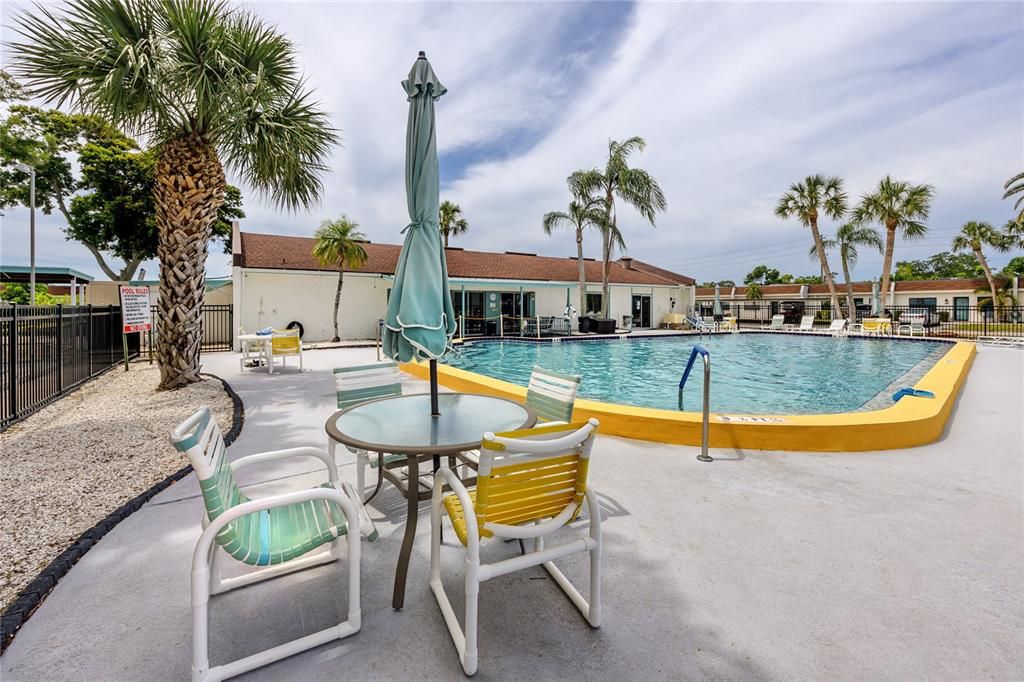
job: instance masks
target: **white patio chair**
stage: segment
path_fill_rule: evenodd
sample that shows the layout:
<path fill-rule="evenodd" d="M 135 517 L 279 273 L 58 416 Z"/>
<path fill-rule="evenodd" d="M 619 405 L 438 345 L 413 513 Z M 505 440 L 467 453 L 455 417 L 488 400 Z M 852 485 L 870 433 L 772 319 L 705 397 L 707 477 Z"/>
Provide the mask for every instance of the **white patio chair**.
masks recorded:
<path fill-rule="evenodd" d="M 769 325 L 762 325 L 761 330 L 772 330 L 776 331 L 783 330 L 785 318 L 784 314 L 777 314 L 772 316 Z"/>
<path fill-rule="evenodd" d="M 847 319 L 834 319 L 830 324 L 828 330 L 824 332 L 835 336 L 842 336 L 846 334 L 846 329 Z"/>
<path fill-rule="evenodd" d="M 273 375 L 274 367 L 274 360 L 279 357 L 283 368 L 286 364 L 287 357 L 298 356 L 299 370 L 303 370 L 302 344 L 299 334 L 299 329 L 295 329 L 274 330 L 270 345 L 270 353 L 266 359 L 269 373 Z"/>
<path fill-rule="evenodd" d="M 487 433 L 483 440 L 476 489 L 467 490 L 456 475 L 444 466 L 437 473 L 453 492 L 444 495 L 441 484 L 434 487 L 431 504 L 431 586 L 467 676 L 476 673 L 478 660 L 477 632 L 479 583 L 512 572 L 541 564 L 593 627 L 600 627 L 601 615 L 600 603 L 602 538 L 597 493 L 587 483 L 589 459 L 598 423 L 594 418 L 584 423 L 552 425 L 500 434 Z M 460 626 L 441 581 L 440 564 L 442 509 L 447 513 L 466 554 L 464 583 L 465 593 L 465 632 Z M 533 540 L 531 552 L 489 564 L 480 564 L 480 547 L 491 537 Z M 553 562 L 557 559 L 580 552 L 590 553 L 589 599 L 585 599 Z M 543 538 L 567 526 L 581 512 L 585 498 L 589 520 L 589 535 L 546 549 Z"/>
<path fill-rule="evenodd" d="M 249 455 L 229 464 L 222 435 L 208 407 L 202 407 L 172 431 L 170 440 L 173 446 L 188 457 L 199 480 L 205 507 L 201 534 L 194 550 L 191 575 L 191 599 L 193 619 L 192 680 L 202 682 L 232 677 L 320 645 L 355 634 L 360 628 L 360 523 L 370 522 L 350 485 L 339 481 L 336 465 L 326 452 L 313 447 L 301 447 Z M 342 558 L 341 538 L 345 535 L 349 567 L 347 620 L 320 631 L 225 664 L 210 668 L 208 648 L 208 605 L 211 596 Z M 316 488 L 250 499 L 239 490 L 233 473 L 245 466 L 295 457 L 319 458 L 327 469 L 327 482 Z M 238 577 L 221 578 L 220 564 L 226 553 L 236 560 L 261 569 Z M 242 622 L 251 627 L 265 628 L 265 624 L 247 619 Z M 330 548 L 310 556 L 310 551 L 327 544 Z"/>
<path fill-rule="evenodd" d="M 799 332 L 813 331 L 814 316 L 809 315 L 801 316 L 801 321 L 798 326 L 790 325 L 786 327 L 788 331 L 801 331 Z"/>
<path fill-rule="evenodd" d="M 897 328 L 897 336 L 901 335 L 905 332 L 911 336 L 919 335 L 926 336 L 924 324 L 925 322 L 925 316 L 921 315 L 915 315 L 904 318 L 905 322 L 901 322 Z"/>

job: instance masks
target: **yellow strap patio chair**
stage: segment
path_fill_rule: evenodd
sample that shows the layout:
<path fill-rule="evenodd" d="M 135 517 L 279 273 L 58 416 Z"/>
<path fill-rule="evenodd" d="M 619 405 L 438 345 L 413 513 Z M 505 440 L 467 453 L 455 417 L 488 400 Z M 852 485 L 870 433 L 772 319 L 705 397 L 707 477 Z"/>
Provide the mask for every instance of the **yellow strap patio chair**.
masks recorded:
<path fill-rule="evenodd" d="M 299 370 L 303 370 L 302 346 L 298 328 L 281 330 L 274 329 L 270 347 L 270 354 L 267 360 L 269 374 L 273 374 L 274 368 L 274 360 L 280 357 L 283 368 L 286 364 L 287 357 L 298 356 Z"/>
<path fill-rule="evenodd" d="M 550 425 L 498 434 L 486 433 L 483 439 L 476 487 L 468 490 L 450 469 L 441 466 L 436 475 L 453 491 L 445 495 L 443 485 L 434 485 L 431 504 L 431 563 L 430 584 L 467 675 L 476 673 L 478 662 L 477 632 L 480 583 L 528 567 L 543 566 L 594 628 L 601 626 L 600 598 L 602 541 L 600 511 L 596 492 L 588 483 L 588 465 L 598 423 L 594 418 L 586 422 Z M 442 584 L 440 564 L 442 511 L 448 515 L 465 555 L 465 631 L 460 625 Z M 481 565 L 480 548 L 490 538 L 533 539 L 532 549 L 524 555 Z M 554 564 L 556 559 L 588 551 L 590 560 L 589 599 L 585 599 Z M 563 544 L 545 548 L 543 539 L 575 520 L 586 502 L 589 532 Z"/>

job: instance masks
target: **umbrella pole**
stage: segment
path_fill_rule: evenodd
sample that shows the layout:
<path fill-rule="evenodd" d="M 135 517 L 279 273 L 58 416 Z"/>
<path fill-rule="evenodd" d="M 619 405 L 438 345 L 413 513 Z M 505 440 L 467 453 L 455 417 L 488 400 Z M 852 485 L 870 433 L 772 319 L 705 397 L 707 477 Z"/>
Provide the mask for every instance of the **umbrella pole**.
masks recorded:
<path fill-rule="evenodd" d="M 438 386 L 437 365 L 437 361 L 432 358 L 429 362 L 430 387 L 431 416 L 440 416 L 438 401 Z"/>

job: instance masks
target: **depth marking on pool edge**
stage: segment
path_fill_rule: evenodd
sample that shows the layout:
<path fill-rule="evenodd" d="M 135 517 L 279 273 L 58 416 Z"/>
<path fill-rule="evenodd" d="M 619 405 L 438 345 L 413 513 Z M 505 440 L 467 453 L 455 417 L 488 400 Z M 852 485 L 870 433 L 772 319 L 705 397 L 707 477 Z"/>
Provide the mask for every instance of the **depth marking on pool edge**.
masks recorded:
<path fill-rule="evenodd" d="M 786 419 L 778 417 L 752 416 L 733 415 L 716 415 L 719 420 L 723 422 L 759 423 L 787 423 Z"/>

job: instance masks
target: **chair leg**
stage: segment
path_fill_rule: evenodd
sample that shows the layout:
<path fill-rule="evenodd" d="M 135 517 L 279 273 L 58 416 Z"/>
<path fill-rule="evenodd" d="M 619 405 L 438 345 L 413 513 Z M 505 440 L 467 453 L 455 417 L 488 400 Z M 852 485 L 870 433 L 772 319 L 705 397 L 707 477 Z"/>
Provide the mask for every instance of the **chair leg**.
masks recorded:
<path fill-rule="evenodd" d="M 369 465 L 368 454 L 363 452 L 356 453 L 356 489 L 361 499 L 365 492 L 365 477 L 366 469 Z"/>
<path fill-rule="evenodd" d="M 465 673 L 470 676 L 476 673 L 478 662 L 477 636 L 478 614 L 478 604 L 480 585 L 478 577 L 479 559 L 474 563 L 471 557 L 467 557 L 466 565 L 465 588 L 466 609 L 465 616 L 465 650 L 462 657 L 462 662 Z"/>

